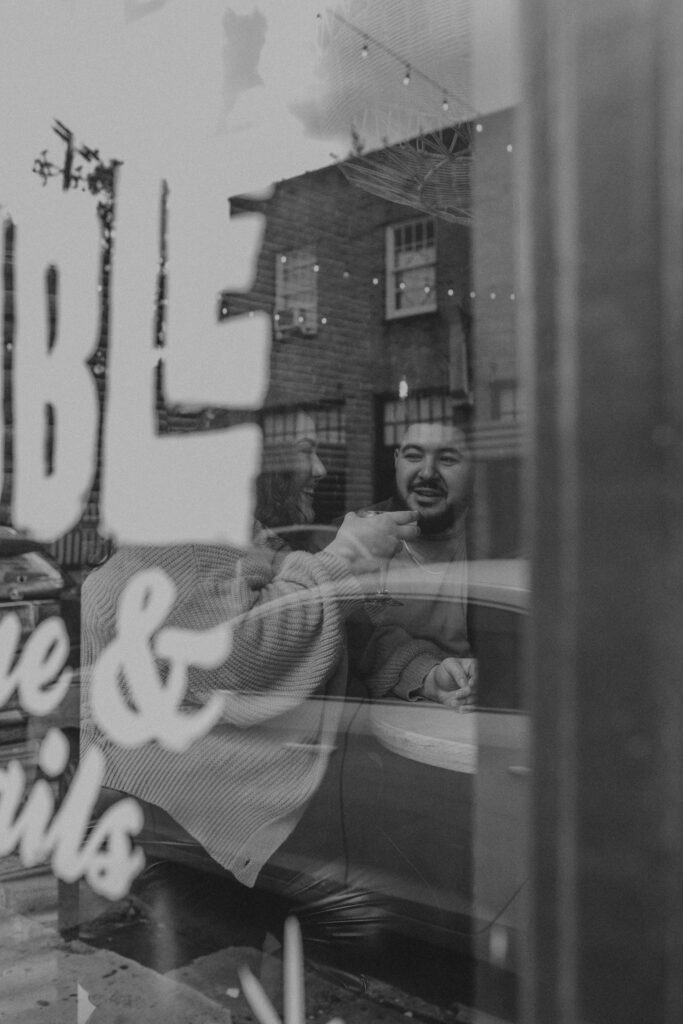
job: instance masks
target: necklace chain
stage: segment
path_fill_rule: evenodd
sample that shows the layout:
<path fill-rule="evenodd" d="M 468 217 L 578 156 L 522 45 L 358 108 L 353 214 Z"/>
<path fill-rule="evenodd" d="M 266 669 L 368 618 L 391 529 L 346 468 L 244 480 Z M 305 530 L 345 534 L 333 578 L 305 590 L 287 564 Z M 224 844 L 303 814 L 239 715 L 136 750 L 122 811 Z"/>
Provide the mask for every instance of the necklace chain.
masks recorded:
<path fill-rule="evenodd" d="M 420 558 L 404 538 L 403 544 L 409 556 L 415 564 L 429 574 L 439 576 L 443 574 L 443 569 L 430 569 L 427 565 L 424 559 Z"/>

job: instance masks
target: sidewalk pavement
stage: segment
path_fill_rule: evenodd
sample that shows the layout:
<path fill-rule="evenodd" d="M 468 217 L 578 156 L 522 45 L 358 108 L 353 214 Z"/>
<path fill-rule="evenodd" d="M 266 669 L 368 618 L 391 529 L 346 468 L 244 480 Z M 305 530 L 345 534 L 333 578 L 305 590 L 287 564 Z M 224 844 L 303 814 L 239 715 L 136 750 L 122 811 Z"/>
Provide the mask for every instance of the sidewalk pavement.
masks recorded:
<path fill-rule="evenodd" d="M 274 938 L 268 951 L 246 947 L 226 947 L 163 975 L 119 954 L 92 946 L 78 939 L 66 940 L 57 931 L 57 882 L 49 872 L 13 873 L 12 858 L 3 858 L 0 874 L 0 1024 L 169 1024 L 253 1024 L 254 1018 L 242 993 L 237 968 L 247 965 L 259 980 L 275 1005 L 281 1001 L 283 968 L 280 945 Z M 321 1023 L 339 1017 L 347 1024 L 403 1024 L 411 1018 L 432 1024 L 504 1024 L 492 1018 L 463 1010 L 445 1011 L 364 976 L 357 978 L 306 964 L 305 976 L 307 1018 Z M 118 909 L 81 886 L 82 921 L 98 918 L 104 912 L 115 916 Z M 122 918 L 126 914 L 126 900 L 119 907 Z"/>
<path fill-rule="evenodd" d="M 65 942 L 52 927 L 21 915 L 0 913 L 0 1021 L 22 1024 L 141 1024 L 232 1024 L 230 1011 L 217 1005 L 204 995 L 182 983 L 157 973 L 112 952 L 96 949 L 77 940 Z"/>
<path fill-rule="evenodd" d="M 0 885 L 0 1022 L 15 1024 L 175 1024 L 234 1024 L 230 1011 L 181 981 L 162 975 L 118 954 L 92 947 L 78 940 L 66 941 L 58 933 L 56 925 L 56 880 L 46 872 L 28 876 L 20 885 L 14 880 Z"/>

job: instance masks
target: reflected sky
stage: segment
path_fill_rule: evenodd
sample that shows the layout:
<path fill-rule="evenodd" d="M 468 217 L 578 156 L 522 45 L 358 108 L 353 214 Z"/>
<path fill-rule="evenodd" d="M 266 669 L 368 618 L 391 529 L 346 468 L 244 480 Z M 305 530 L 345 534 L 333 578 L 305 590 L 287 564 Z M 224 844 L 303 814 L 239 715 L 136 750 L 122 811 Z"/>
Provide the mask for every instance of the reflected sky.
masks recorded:
<path fill-rule="evenodd" d="M 349 0 L 327 8 L 315 0 L 233 0 L 229 6 L 222 0 L 128 0 L 94 5 L 86 0 L 65 0 L 61 3 L 13 4 L 4 12 L 0 57 L 0 78 L 7 101 L 3 105 L 2 203 L 5 207 L 25 178 L 23 153 L 35 154 L 46 144 L 52 119 L 59 118 L 88 143 L 129 162 L 137 160 L 170 177 L 189 163 L 199 180 L 205 161 L 222 168 L 227 194 L 260 186 L 330 162 L 330 153 L 346 156 L 351 123 L 356 123 L 371 148 L 386 135 L 407 137 L 415 126 L 434 127 L 457 111 L 480 113 L 513 104 L 518 92 L 513 47 L 517 0 L 392 0 L 391 4 Z M 451 109 L 444 118 L 441 94 L 420 76 L 421 71 L 449 93 Z M 404 59 L 414 70 L 410 88 L 403 87 Z M 361 57 L 364 31 L 369 35 L 368 58 Z M 376 40 L 396 56 L 371 42 Z"/>

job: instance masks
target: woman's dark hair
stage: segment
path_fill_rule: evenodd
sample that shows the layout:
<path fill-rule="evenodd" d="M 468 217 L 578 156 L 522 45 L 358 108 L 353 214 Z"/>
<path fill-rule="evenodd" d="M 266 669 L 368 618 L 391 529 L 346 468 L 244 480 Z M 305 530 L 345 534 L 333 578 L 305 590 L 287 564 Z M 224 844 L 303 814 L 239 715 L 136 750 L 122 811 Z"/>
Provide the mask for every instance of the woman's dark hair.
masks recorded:
<path fill-rule="evenodd" d="M 263 527 L 270 528 L 299 524 L 305 521 L 299 502 L 300 498 L 300 484 L 294 472 L 286 470 L 269 470 L 261 473 L 256 479 L 256 493 L 255 518 Z"/>

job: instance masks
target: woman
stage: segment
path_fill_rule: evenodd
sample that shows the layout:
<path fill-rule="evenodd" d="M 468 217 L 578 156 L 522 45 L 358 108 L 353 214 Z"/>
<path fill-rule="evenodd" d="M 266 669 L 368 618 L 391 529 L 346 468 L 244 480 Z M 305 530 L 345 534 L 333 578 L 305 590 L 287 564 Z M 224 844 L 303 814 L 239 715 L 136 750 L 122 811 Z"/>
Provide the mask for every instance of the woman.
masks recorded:
<path fill-rule="evenodd" d="M 273 551 L 271 528 L 284 520 L 311 521 L 314 488 L 325 472 L 317 454 L 317 440 L 311 418 L 301 413 L 292 441 L 278 449 L 266 449 L 257 510 L 256 542 L 251 549 L 201 544 L 123 547 L 85 580 L 82 609 L 82 752 L 96 744 L 106 758 L 105 785 L 161 807 L 198 840 L 211 856 L 247 885 L 253 885 L 262 866 L 291 833 L 324 775 L 336 730 L 340 701 L 308 701 L 313 694 L 342 694 L 346 684 L 345 621 L 362 593 L 358 578 L 376 569 L 417 533 L 414 512 L 399 512 L 368 519 L 349 513 L 332 542 L 320 553 Z M 107 722 L 97 720 L 88 697 L 94 668 L 101 654 L 117 637 L 119 602 L 130 580 L 142 571 L 161 568 L 175 588 L 175 602 L 163 625 L 204 631 L 227 622 L 231 625 L 231 646 L 227 657 L 215 668 L 190 667 L 184 705 L 188 710 L 200 708 L 217 691 L 223 695 L 223 711 L 218 725 L 182 753 L 155 742 L 124 747 L 108 737 Z M 125 677 L 117 683 L 130 700 Z M 158 657 L 159 672 L 169 667 Z"/>
<path fill-rule="evenodd" d="M 296 414 L 293 434 L 288 440 L 267 445 L 264 450 L 263 469 L 256 483 L 256 518 L 261 527 L 272 528 L 315 522 L 314 493 L 318 484 L 326 475 L 326 469 L 318 454 L 318 437 L 314 421 L 309 414 L 301 411 Z"/>

